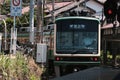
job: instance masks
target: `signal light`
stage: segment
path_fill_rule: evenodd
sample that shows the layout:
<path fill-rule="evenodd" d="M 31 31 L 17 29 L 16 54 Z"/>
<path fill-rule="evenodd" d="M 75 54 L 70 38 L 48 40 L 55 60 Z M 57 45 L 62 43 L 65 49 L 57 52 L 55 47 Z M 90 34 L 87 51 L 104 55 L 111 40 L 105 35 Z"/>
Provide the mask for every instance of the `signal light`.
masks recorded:
<path fill-rule="evenodd" d="M 108 11 L 109 16 L 110 15 L 112 14 L 112 10 L 110 8 Z"/>
<path fill-rule="evenodd" d="M 104 14 L 107 20 L 111 20 L 112 22 L 114 20 L 117 13 L 117 2 L 113 0 L 107 0 L 104 4 Z"/>

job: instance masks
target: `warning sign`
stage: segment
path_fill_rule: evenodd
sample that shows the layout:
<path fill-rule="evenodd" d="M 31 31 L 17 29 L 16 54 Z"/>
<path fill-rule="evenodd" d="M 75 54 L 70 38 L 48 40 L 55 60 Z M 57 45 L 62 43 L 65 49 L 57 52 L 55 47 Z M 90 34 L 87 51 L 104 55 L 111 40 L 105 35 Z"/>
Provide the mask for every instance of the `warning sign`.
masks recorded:
<path fill-rule="evenodd" d="M 22 1 L 20 0 L 11 0 L 11 16 L 21 16 L 22 8 L 21 3 L 22 5 Z"/>

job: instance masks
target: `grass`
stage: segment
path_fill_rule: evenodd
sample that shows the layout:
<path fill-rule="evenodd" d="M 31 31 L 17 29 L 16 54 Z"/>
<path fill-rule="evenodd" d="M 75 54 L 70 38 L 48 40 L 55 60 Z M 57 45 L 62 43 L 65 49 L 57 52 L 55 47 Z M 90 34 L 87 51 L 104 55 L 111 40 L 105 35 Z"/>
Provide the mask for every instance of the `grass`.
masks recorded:
<path fill-rule="evenodd" d="M 29 56 L 30 57 L 26 57 L 26 56 L 19 53 L 15 54 L 17 55 L 6 55 L 0 54 L 0 80 L 40 80 L 41 72 L 41 68 L 39 67 L 40 66 L 36 64 L 33 58 Z"/>

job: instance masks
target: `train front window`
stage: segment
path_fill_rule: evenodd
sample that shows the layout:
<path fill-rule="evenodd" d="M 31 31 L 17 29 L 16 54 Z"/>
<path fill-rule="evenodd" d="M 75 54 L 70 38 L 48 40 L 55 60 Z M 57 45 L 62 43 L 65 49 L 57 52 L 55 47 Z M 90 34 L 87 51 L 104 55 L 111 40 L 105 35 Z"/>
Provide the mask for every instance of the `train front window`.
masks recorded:
<path fill-rule="evenodd" d="M 66 20 L 61 21 L 63 22 L 59 22 L 57 23 L 56 36 L 56 53 L 60 54 L 64 54 L 65 52 L 65 54 L 69 53 L 74 54 L 81 54 L 79 53 L 84 54 L 82 53 L 90 54 L 88 53 L 94 54 L 92 53 L 96 54 L 98 50 L 98 24 L 97 24 L 94 22 L 92 22 L 92 25 L 90 21 L 86 23 L 86 21 L 81 21 L 83 22 L 76 20 L 78 21 L 73 20 L 75 21 L 69 20 L 70 21 Z"/>

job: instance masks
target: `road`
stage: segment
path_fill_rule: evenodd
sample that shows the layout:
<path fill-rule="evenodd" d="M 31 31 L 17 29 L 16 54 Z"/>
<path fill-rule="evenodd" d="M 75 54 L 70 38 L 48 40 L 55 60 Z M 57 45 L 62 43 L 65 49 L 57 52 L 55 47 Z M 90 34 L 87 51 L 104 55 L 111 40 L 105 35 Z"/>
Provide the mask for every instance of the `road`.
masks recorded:
<path fill-rule="evenodd" d="M 53 79 L 51 80 L 120 80 L 120 68 L 105 67 L 96 67 L 92 68 L 81 71 L 71 74 L 61 77 Z"/>

